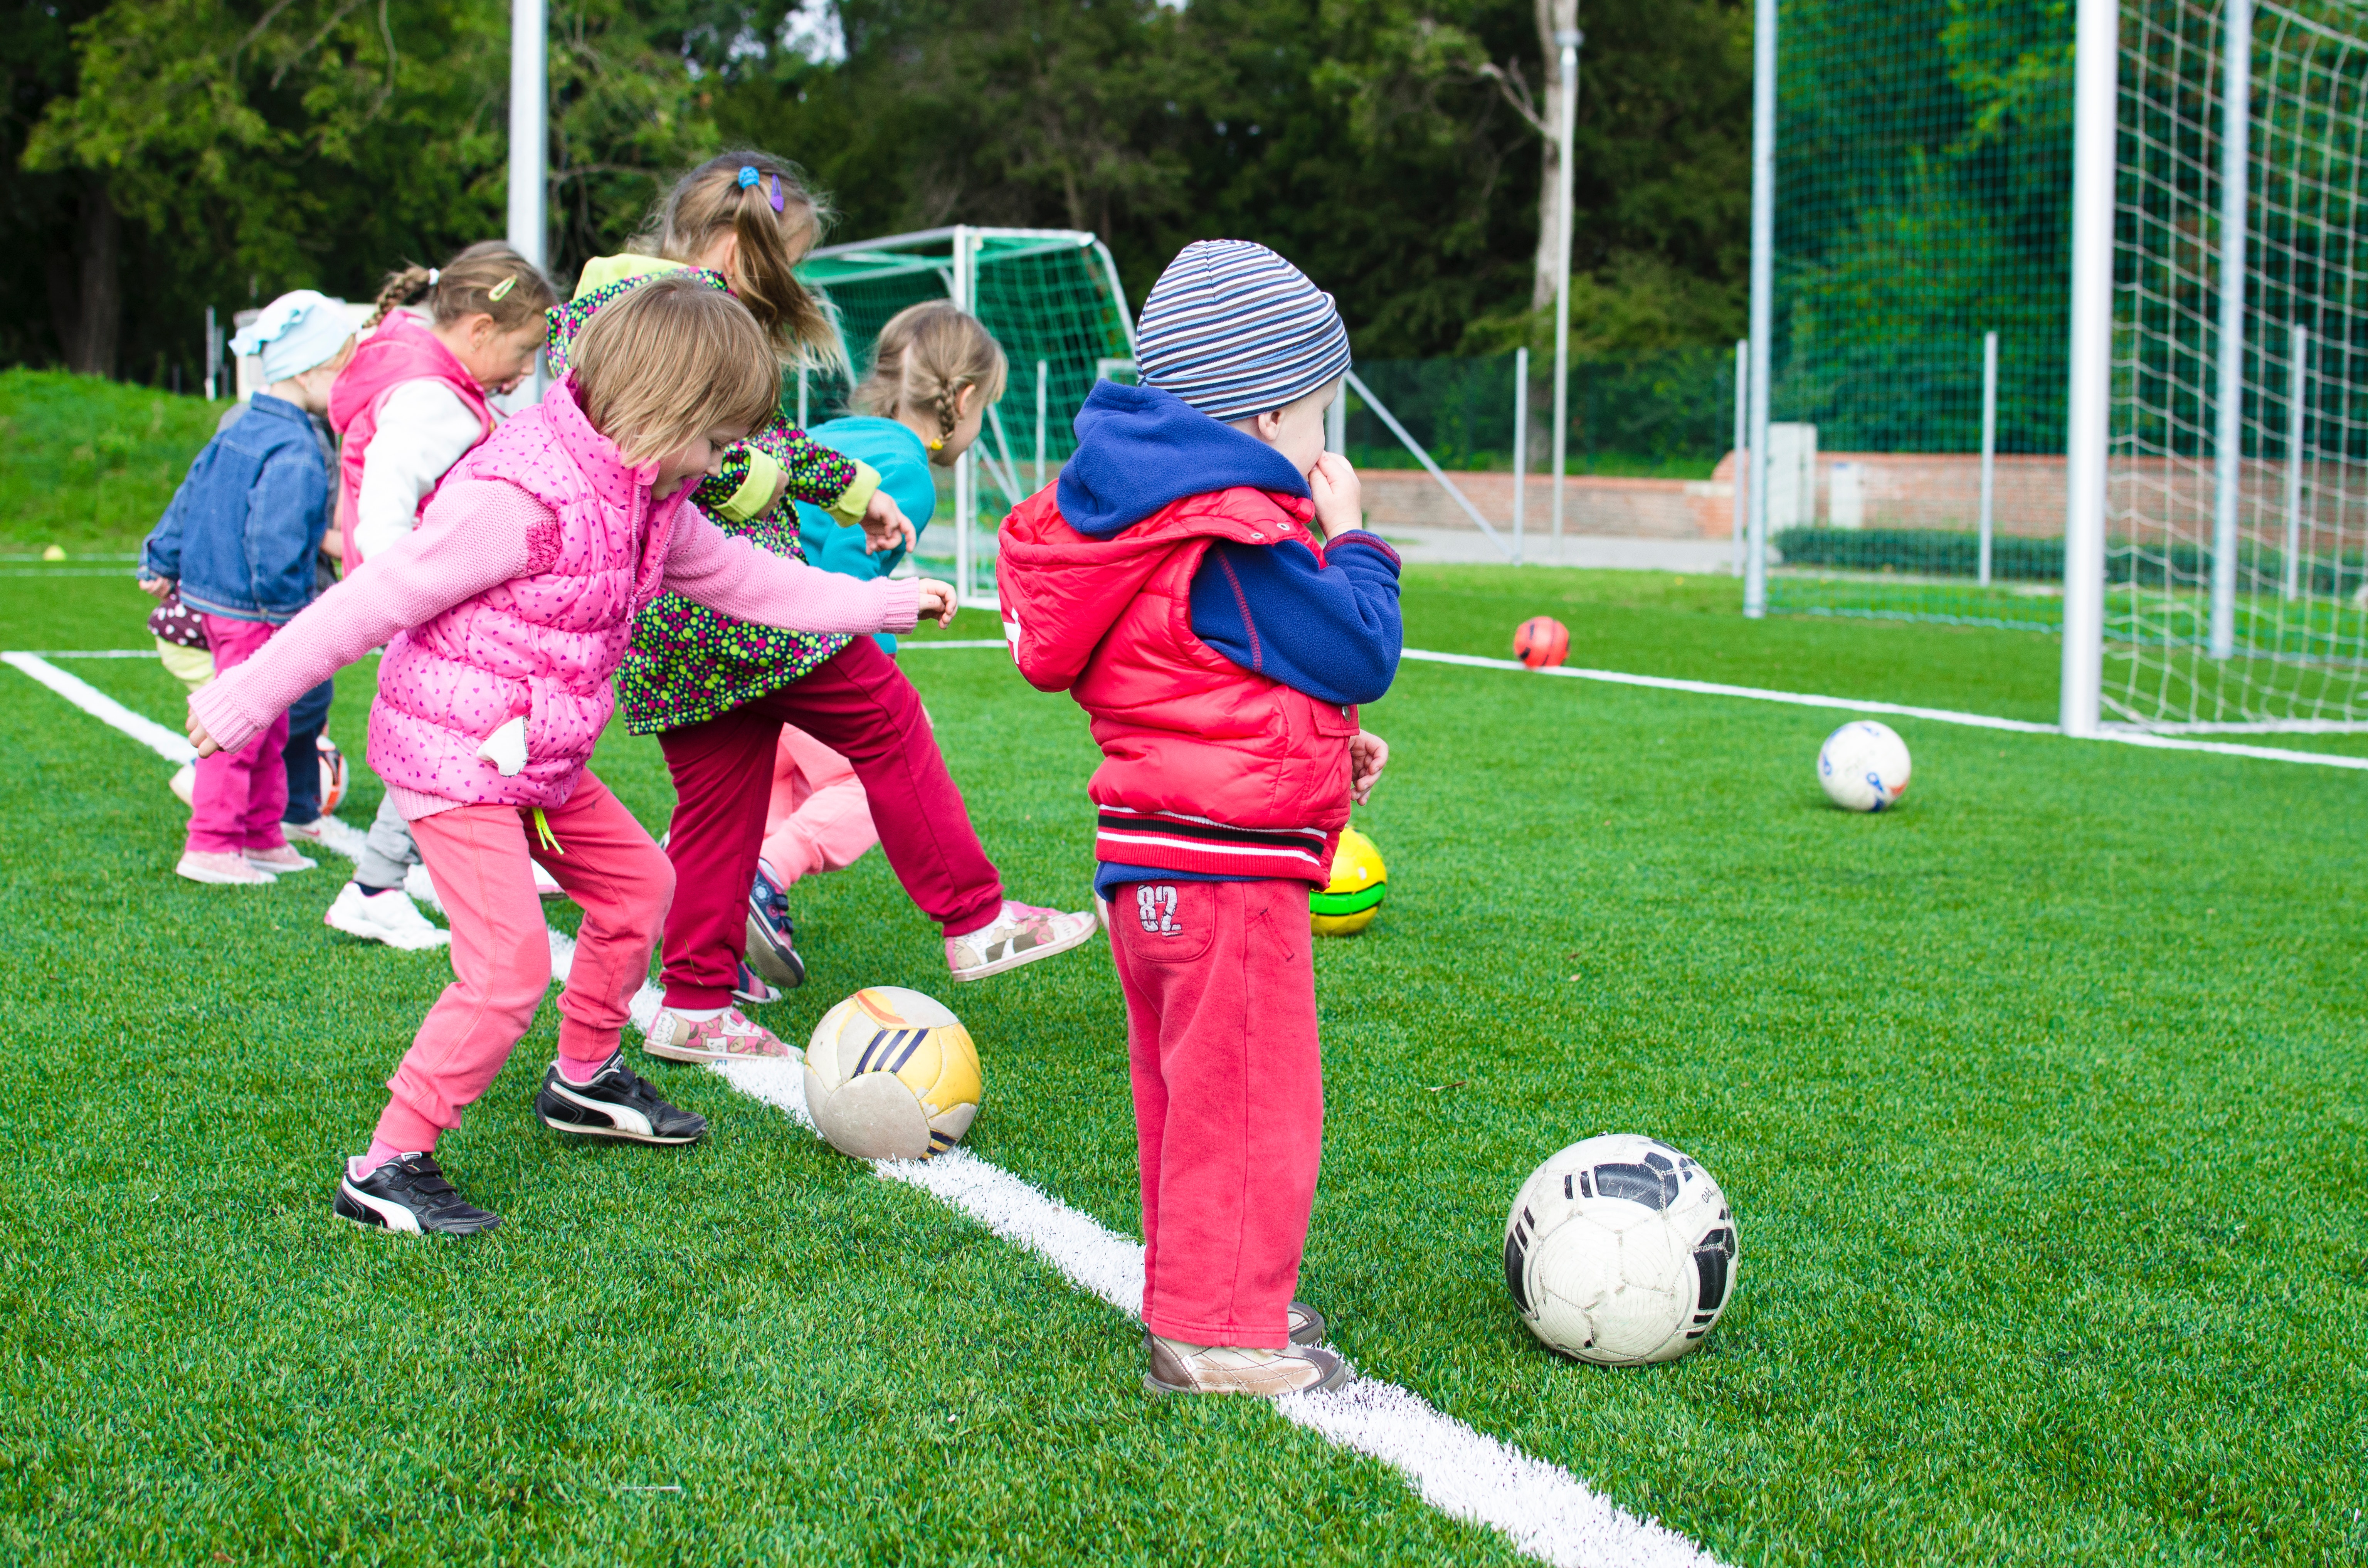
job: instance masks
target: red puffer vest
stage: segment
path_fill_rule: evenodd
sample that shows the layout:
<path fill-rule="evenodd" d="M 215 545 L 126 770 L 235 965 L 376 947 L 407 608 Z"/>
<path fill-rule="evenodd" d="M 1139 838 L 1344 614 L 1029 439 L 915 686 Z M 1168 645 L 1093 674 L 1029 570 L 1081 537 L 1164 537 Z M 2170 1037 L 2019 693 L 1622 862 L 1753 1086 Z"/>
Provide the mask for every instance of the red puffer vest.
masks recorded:
<path fill-rule="evenodd" d="M 490 435 L 496 424 L 482 387 L 458 358 L 413 315 L 395 311 L 359 345 L 353 358 L 333 383 L 329 409 L 330 423 L 341 439 L 336 520 L 343 544 L 342 572 L 348 576 L 361 564 L 353 532 L 358 520 L 358 497 L 367 453 L 385 400 L 399 384 L 428 378 L 444 383 L 479 418 L 484 435 Z M 423 515 L 433 491 L 417 508 Z"/>
<path fill-rule="evenodd" d="M 1336 838 L 1350 814 L 1349 741 L 1358 731 L 1357 710 L 1322 701 L 1235 665 L 1191 631 L 1190 585 L 1205 553 L 1220 539 L 1259 546 L 1293 539 L 1323 555 L 1309 500 L 1238 486 L 1185 498 L 1103 540 L 1084 536 L 1062 518 L 1053 485 L 1025 501 L 1003 525 L 997 574 L 1007 633 L 1021 674 L 1040 690 L 1068 690 L 1087 712 L 1105 759 L 1091 779 L 1088 793 L 1099 810 L 1099 860 L 1174 869 L 1326 882 Z"/>

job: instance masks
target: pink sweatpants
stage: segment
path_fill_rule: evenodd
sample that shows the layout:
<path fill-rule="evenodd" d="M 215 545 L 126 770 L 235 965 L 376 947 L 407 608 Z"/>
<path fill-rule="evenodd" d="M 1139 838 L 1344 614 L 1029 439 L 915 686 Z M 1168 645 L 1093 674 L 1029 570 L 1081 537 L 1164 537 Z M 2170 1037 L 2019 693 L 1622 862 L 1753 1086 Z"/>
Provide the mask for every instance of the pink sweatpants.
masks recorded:
<path fill-rule="evenodd" d="M 289 798 L 283 754 L 288 737 L 288 718 L 284 711 L 236 752 L 216 752 L 197 761 L 192 812 L 187 839 L 188 851 L 205 853 L 236 853 L 281 847 L 287 842 L 279 825 Z M 279 629 L 268 623 L 208 615 L 201 617 L 218 676 L 253 657 Z"/>
<path fill-rule="evenodd" d="M 864 790 L 849 761 L 793 725 L 782 725 L 775 758 L 772 787 L 760 855 L 784 887 L 806 876 L 845 869 L 879 842 Z"/>
<path fill-rule="evenodd" d="M 1267 880 L 1254 882 L 1142 882 L 1116 888 L 1110 911 L 1113 951 L 1126 1006 L 1145 1245 L 1144 1320 L 1154 1334 L 1194 1344 L 1283 1348 L 1321 1161 L 1323 1099 L 1306 883 Z"/>
<path fill-rule="evenodd" d="M 416 820 L 409 825 L 448 916 L 455 979 L 434 1004 L 388 1086 L 392 1096 L 375 1135 L 397 1150 L 432 1150 L 438 1132 L 460 1127 L 462 1108 L 483 1095 L 529 1028 L 552 977 L 548 933 L 529 862 L 540 862 L 584 911 L 575 954 L 560 1002 L 559 1056 L 572 1062 L 598 1063 L 616 1051 L 633 992 L 643 983 L 673 891 L 673 869 L 642 825 L 588 770 L 566 803 L 545 812 L 557 850 L 540 843 L 530 812 L 507 806 L 462 806 Z"/>

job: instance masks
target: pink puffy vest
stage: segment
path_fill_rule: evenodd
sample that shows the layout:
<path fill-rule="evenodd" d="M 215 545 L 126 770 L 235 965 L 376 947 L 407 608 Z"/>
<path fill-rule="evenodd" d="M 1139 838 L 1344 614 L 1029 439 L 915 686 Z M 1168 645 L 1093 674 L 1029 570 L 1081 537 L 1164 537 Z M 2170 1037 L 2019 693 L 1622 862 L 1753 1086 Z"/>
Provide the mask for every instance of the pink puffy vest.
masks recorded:
<path fill-rule="evenodd" d="M 658 465 L 628 466 L 577 407 L 571 379 L 552 385 L 541 405 L 515 417 L 449 472 L 446 480 L 494 480 L 518 486 L 552 513 L 556 523 L 536 528 L 525 572 L 393 638 L 381 663 L 368 740 L 370 766 L 392 787 L 469 804 L 553 807 L 567 801 L 613 709 L 610 679 L 625 659 L 636 610 L 658 594 L 673 526 L 690 484 L 654 499 L 650 487 Z M 506 778 L 476 751 L 509 718 L 525 718 L 528 761 L 519 774 Z"/>
<path fill-rule="evenodd" d="M 429 378 L 449 386 L 480 420 L 482 431 L 490 435 L 496 422 L 481 386 L 450 351 L 415 316 L 393 312 L 358 347 L 353 358 L 333 384 L 329 405 L 329 421 L 341 438 L 336 519 L 344 547 L 343 570 L 347 576 L 361 563 L 353 534 L 358 521 L 358 498 L 366 456 L 386 398 L 400 383 Z M 433 491 L 418 508 L 423 514 Z"/>
<path fill-rule="evenodd" d="M 1105 758 L 1089 781 L 1088 795 L 1099 805 L 1205 818 L 1235 827 L 1269 830 L 1322 829 L 1326 866 L 1349 813 L 1349 741 L 1359 727 L 1355 710 L 1324 702 L 1237 665 L 1201 641 L 1190 629 L 1190 583 L 1204 554 L 1219 539 L 1262 545 L 1296 539 L 1322 556 L 1324 542 L 1310 528 L 1311 501 L 1240 486 L 1188 497 L 1104 540 L 1081 535 L 1060 516 L 1054 485 L 1017 506 L 1002 526 L 996 579 L 1019 671 L 1039 690 L 1068 690 L 1087 713 Z"/>

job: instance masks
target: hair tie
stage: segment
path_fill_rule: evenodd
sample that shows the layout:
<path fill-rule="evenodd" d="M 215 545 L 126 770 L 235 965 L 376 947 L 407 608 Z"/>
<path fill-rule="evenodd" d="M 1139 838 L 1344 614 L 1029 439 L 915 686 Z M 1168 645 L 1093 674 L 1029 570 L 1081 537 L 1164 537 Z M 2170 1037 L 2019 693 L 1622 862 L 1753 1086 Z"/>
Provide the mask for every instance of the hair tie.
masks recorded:
<path fill-rule="evenodd" d="M 440 269 L 430 267 L 427 272 L 427 285 L 432 289 L 437 285 L 440 276 Z"/>
<path fill-rule="evenodd" d="M 513 290 L 518 280 L 517 275 L 511 274 L 489 291 L 488 298 L 491 302 L 498 302 L 505 299 Z"/>
<path fill-rule="evenodd" d="M 757 184 L 759 177 L 759 171 L 753 165 L 742 165 L 738 171 L 737 177 L 737 186 L 744 189 L 752 187 Z"/>
<path fill-rule="evenodd" d="M 924 443 L 927 450 L 932 454 L 942 449 L 946 444 L 943 438 L 929 438 L 924 437 Z"/>
<path fill-rule="evenodd" d="M 773 211 L 778 214 L 784 212 L 785 199 L 780 176 L 777 173 L 770 176 L 770 204 Z"/>

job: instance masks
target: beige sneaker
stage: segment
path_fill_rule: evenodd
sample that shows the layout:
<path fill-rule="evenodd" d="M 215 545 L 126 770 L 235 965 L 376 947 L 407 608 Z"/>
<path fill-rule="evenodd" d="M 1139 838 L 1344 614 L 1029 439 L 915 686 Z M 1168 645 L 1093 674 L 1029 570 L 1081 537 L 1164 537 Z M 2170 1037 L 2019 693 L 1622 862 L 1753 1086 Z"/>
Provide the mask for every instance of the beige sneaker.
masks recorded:
<path fill-rule="evenodd" d="M 245 850 L 245 858 L 249 865 L 276 876 L 314 869 L 318 863 L 286 844 L 273 848 Z"/>
<path fill-rule="evenodd" d="M 1288 1338 L 1292 1346 L 1308 1346 L 1322 1345 L 1328 1334 L 1328 1324 L 1322 1313 L 1309 1303 L 1293 1299 L 1288 1305 L 1286 1314 Z M 1151 1336 L 1145 1329 L 1146 1340 Z"/>
<path fill-rule="evenodd" d="M 196 882 L 216 885 L 269 885 L 278 880 L 273 873 L 251 864 L 243 855 L 227 852 L 206 852 L 186 851 L 175 868 L 177 875 Z"/>
<path fill-rule="evenodd" d="M 1347 1381 L 1351 1375 L 1346 1361 L 1334 1351 L 1313 1346 L 1294 1346 L 1287 1349 L 1197 1346 L 1156 1335 L 1148 1335 L 1149 1368 L 1144 1381 L 1154 1393 L 1189 1392 L 1242 1394 L 1270 1398 L 1288 1393 L 1332 1389 Z"/>
<path fill-rule="evenodd" d="M 1097 918 L 1091 912 L 1067 913 L 1006 901 L 993 924 L 978 930 L 945 939 L 946 957 L 953 982 L 959 983 L 977 980 L 1078 947 L 1097 932 Z"/>
<path fill-rule="evenodd" d="M 727 1008 L 718 1017 L 695 1022 L 662 1007 L 654 1019 L 644 1038 L 644 1050 L 651 1055 L 672 1061 L 700 1062 L 761 1059 L 800 1059 L 800 1053 L 764 1027 L 748 1019 L 735 1008 Z"/>

